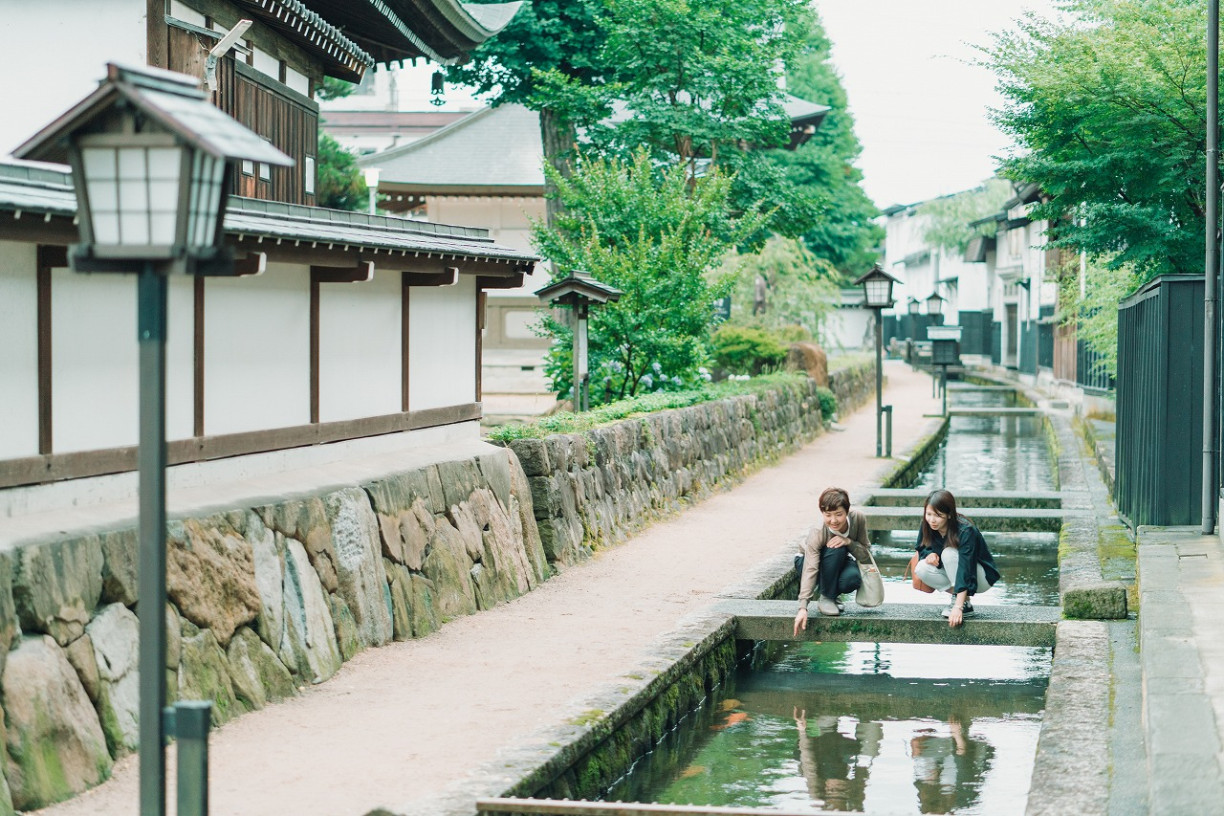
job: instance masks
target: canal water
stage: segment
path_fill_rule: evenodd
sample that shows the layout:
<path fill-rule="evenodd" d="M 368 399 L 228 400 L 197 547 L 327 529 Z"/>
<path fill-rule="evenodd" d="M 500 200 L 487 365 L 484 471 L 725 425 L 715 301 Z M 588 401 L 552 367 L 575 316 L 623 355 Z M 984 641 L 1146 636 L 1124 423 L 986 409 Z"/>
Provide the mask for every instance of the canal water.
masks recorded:
<path fill-rule="evenodd" d="M 766 645 L 755 669 L 741 671 L 605 794 L 611 800 L 798 810 L 865 811 L 874 814 L 1022 814 L 1025 808 L 1051 660 L 1050 649 L 859 643 L 787 643 Z M 955 417 L 945 442 L 914 486 L 930 488 L 1049 491 L 1057 487 L 1040 417 Z M 975 598 L 975 604 L 1058 604 L 1057 537 L 1053 534 L 985 534 L 1004 577 L 990 591 Z M 902 577 L 917 531 L 878 534 L 873 550 L 886 580 L 886 602 L 925 603 L 937 617 L 947 598 L 919 593 Z M 1014 405 L 1006 393 L 949 392 L 949 406 Z"/>

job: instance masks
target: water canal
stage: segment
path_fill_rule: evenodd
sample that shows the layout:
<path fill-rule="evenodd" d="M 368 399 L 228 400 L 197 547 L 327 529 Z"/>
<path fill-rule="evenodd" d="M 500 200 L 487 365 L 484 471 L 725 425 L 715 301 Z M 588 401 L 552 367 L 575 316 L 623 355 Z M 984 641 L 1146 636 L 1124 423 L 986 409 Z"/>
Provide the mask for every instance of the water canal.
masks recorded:
<path fill-rule="evenodd" d="M 1050 650 L 1012 647 L 807 642 L 765 645 L 752 668 L 740 671 L 606 793 L 609 800 L 785 809 L 897 813 L 1018 814 L 1024 811 L 1040 727 L 1051 657 Z M 1057 488 L 1041 417 L 952 417 L 949 434 L 913 487 L 959 490 L 1049 491 Z M 1053 533 L 986 534 L 1004 578 L 974 603 L 1058 605 L 1057 539 Z M 930 604 L 934 616 L 947 600 L 915 592 L 901 576 L 910 555 L 916 530 L 877 533 L 874 552 L 886 579 L 887 601 Z M 949 406 L 1013 406 L 1009 393 L 949 391 Z"/>

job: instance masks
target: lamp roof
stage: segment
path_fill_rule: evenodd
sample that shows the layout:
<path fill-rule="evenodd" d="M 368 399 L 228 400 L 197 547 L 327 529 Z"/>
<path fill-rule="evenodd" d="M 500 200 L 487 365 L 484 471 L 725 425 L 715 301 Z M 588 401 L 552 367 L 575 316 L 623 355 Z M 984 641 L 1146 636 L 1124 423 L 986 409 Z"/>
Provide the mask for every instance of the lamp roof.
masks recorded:
<path fill-rule="evenodd" d="M 603 303 L 618 300 L 622 293 L 621 290 L 596 280 L 587 273 L 579 272 L 571 272 L 569 276 L 539 289 L 535 293 L 542 302 L 566 302 L 585 301 L 593 303 Z"/>
<path fill-rule="evenodd" d="M 853 282 L 855 286 L 860 286 L 870 280 L 886 279 L 895 284 L 900 283 L 899 279 L 884 271 L 882 267 L 877 263 L 871 270 Z"/>
<path fill-rule="evenodd" d="M 101 132 L 108 114 L 121 104 L 131 105 L 166 130 L 198 149 L 225 160 L 248 160 L 279 166 L 292 166 L 293 160 L 212 104 L 194 77 L 151 67 L 138 67 L 108 62 L 106 77 L 96 90 L 15 150 L 13 155 L 18 158 L 67 164 L 67 139 L 78 132 Z"/>

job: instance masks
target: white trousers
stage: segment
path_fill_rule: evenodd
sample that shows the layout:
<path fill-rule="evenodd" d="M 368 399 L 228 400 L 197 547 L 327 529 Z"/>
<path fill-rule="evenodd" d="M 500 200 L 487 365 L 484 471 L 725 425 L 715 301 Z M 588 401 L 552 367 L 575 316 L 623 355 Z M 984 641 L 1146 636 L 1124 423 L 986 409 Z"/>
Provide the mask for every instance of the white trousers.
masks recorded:
<path fill-rule="evenodd" d="M 945 547 L 941 556 L 941 566 L 937 567 L 930 564 L 920 559 L 913 573 L 926 584 L 936 590 L 947 591 L 953 588 L 959 565 L 959 550 L 951 547 Z M 977 592 L 984 592 L 990 587 L 982 565 L 977 564 Z"/>

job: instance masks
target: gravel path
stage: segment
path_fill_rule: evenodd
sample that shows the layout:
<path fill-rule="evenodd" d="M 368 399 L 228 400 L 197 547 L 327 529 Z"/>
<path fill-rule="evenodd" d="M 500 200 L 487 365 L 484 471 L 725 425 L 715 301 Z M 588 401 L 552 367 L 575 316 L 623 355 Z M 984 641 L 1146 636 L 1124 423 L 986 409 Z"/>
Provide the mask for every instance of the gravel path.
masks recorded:
<path fill-rule="evenodd" d="M 713 603 L 716 593 L 786 547 L 819 517 L 815 499 L 827 485 L 846 486 L 855 502 L 865 486 L 877 483 L 887 463 L 874 457 L 874 404 L 869 404 L 787 459 L 555 577 L 530 594 L 489 611 L 452 621 L 430 637 L 365 651 L 346 664 L 333 679 L 293 699 L 244 716 L 215 731 L 211 740 L 211 812 L 228 816 L 356 816 L 381 806 L 397 809 L 440 793 L 528 733 L 556 723 L 562 704 L 618 676 L 640 659 L 646 644 L 674 627 L 678 620 Z M 933 429 L 939 402 L 931 398 L 930 377 L 889 361 L 884 399 L 894 406 L 894 450 L 903 451 Z M 119 761 L 111 781 L 66 803 L 38 812 L 47 816 L 134 816 L 137 812 L 137 757 Z"/>

